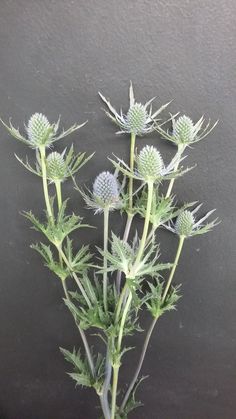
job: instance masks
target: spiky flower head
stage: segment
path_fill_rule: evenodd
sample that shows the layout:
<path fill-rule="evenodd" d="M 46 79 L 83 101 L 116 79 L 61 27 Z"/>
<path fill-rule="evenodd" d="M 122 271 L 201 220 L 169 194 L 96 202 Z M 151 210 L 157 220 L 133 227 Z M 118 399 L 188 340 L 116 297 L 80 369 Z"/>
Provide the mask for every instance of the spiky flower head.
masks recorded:
<path fill-rule="evenodd" d="M 88 190 L 88 194 L 83 191 L 77 187 L 77 188 L 83 197 L 88 207 L 95 210 L 95 214 L 102 212 L 106 209 L 110 211 L 117 209 L 122 207 L 121 188 L 115 175 L 107 171 L 104 171 L 97 176 L 94 182 L 92 192 Z"/>
<path fill-rule="evenodd" d="M 119 197 L 118 185 L 117 180 L 114 175 L 107 171 L 104 171 L 97 176 L 93 185 L 93 193 L 94 197 L 98 198 L 104 205 L 108 205 L 113 203 L 117 201 Z"/>
<path fill-rule="evenodd" d="M 31 117 L 28 123 L 27 130 L 28 137 L 33 147 L 37 148 L 37 147 L 45 145 L 49 146 L 51 144 L 51 140 L 55 134 L 55 125 L 51 125 L 48 120 L 46 116 L 41 113 L 36 113 L 31 116 Z"/>
<path fill-rule="evenodd" d="M 162 175 L 161 174 L 161 173 L 164 166 L 163 160 L 161 155 L 159 151 L 153 146 L 146 145 L 146 146 L 142 148 L 142 149 L 137 157 L 137 165 L 138 173 L 144 178 L 148 180 L 155 180 Z"/>
<path fill-rule="evenodd" d="M 149 116 L 145 106 L 140 103 L 135 103 L 128 110 L 126 122 L 127 122 L 127 127 L 129 131 L 130 132 L 136 135 L 138 135 L 145 131 L 146 125 L 146 120 L 147 122 Z"/>
<path fill-rule="evenodd" d="M 196 222 L 195 215 L 202 205 L 202 203 L 192 210 L 186 210 L 181 211 L 176 220 L 176 222 L 171 221 L 166 224 L 163 224 L 164 227 L 181 237 L 190 237 L 206 233 L 212 230 L 215 226 L 219 224 L 218 217 L 212 221 L 208 223 L 204 224 L 204 221 L 210 217 L 214 213 L 215 209 L 210 211 L 204 216 L 197 221 Z"/>
<path fill-rule="evenodd" d="M 184 115 L 178 118 L 173 125 L 173 132 L 172 134 L 176 141 L 180 143 L 187 144 L 192 143 L 194 140 L 194 126 L 193 122 L 188 116 Z"/>
<path fill-rule="evenodd" d="M 166 132 L 162 127 L 163 123 L 162 125 L 156 124 L 156 129 L 162 136 L 164 138 L 168 140 L 177 145 L 182 152 L 188 146 L 205 138 L 214 128 L 218 122 L 217 120 L 211 127 L 210 124 L 210 120 L 205 124 L 204 118 L 202 117 L 194 124 L 191 118 L 185 115 L 183 115 L 175 119 L 175 116 L 171 115 L 172 127 L 172 133 L 169 133 L 167 129 Z"/>
<path fill-rule="evenodd" d="M 85 125 L 87 121 L 80 125 L 75 124 L 66 130 L 62 129 L 62 130 L 58 135 L 57 132 L 59 127 L 60 117 L 57 122 L 51 124 L 46 116 L 41 113 L 36 113 L 31 116 L 28 122 L 28 126 L 25 126 L 27 134 L 27 138 L 20 133 L 19 129 L 15 128 L 9 120 L 9 125 L 8 125 L 0 119 L 0 120 L 9 133 L 16 139 L 22 142 L 30 147 L 34 149 L 41 149 L 46 147 L 50 147 L 54 142 L 59 140 L 63 138 Z"/>
<path fill-rule="evenodd" d="M 186 237 L 191 235 L 193 228 L 195 220 L 193 215 L 191 211 L 187 210 L 186 210 L 181 213 L 180 214 L 177 218 L 175 226 L 176 232 L 179 236 L 184 236 Z"/>
<path fill-rule="evenodd" d="M 50 180 L 54 182 L 57 181 L 63 181 L 67 176 L 67 166 L 64 159 L 63 153 L 61 154 L 57 152 L 51 152 L 47 157 L 46 161 L 47 169 L 47 175 L 49 179 Z"/>
<path fill-rule="evenodd" d="M 113 238 L 111 246 L 111 251 L 112 255 L 116 258 L 120 258 L 122 257 L 127 260 L 130 260 L 134 255 L 134 251 L 130 245 L 126 242 L 118 238 L 113 235 Z"/>
<path fill-rule="evenodd" d="M 144 105 L 135 101 L 132 83 L 131 82 L 129 91 L 130 105 L 127 114 L 123 114 L 123 112 L 118 113 L 108 100 L 100 93 L 99 94 L 101 98 L 104 102 L 108 108 L 108 110 L 106 113 L 113 122 L 120 127 L 120 131 L 117 132 L 117 134 L 125 133 L 129 133 L 140 136 L 154 131 L 157 120 L 157 116 L 167 107 L 169 103 L 166 104 L 160 107 L 156 112 L 152 113 L 152 103 L 155 98 L 153 98 L 144 104 Z"/>

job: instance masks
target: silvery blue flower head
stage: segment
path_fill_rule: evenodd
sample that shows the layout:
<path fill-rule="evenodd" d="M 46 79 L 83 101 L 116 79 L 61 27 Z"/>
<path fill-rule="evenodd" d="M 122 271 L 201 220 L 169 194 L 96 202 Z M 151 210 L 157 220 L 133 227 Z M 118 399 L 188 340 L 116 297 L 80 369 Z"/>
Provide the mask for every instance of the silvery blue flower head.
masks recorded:
<path fill-rule="evenodd" d="M 103 212 L 105 208 L 111 211 L 115 209 L 121 208 L 122 204 L 121 197 L 120 198 L 121 189 L 117 179 L 115 175 L 107 171 L 104 171 L 97 176 L 94 182 L 92 192 L 89 192 L 89 196 L 82 191 L 80 191 L 88 207 L 94 209 L 96 213 Z"/>
<path fill-rule="evenodd" d="M 59 127 L 60 117 L 56 123 L 50 123 L 47 117 L 41 113 L 34 113 L 30 118 L 27 125 L 25 126 L 27 137 L 25 137 L 20 133 L 19 129 L 14 127 L 10 121 L 8 125 L 1 120 L 3 124 L 8 131 L 13 137 L 29 146 L 34 149 L 38 149 L 44 147 L 49 147 L 56 141 L 60 140 L 81 127 L 86 124 L 86 122 L 80 125 L 75 124 L 66 130 L 63 129 L 61 133 L 57 134 L 58 129 Z"/>
<path fill-rule="evenodd" d="M 106 113 L 113 122 L 120 127 L 120 131 L 116 134 L 129 133 L 140 136 L 154 131 L 157 120 L 157 116 L 170 104 L 168 103 L 162 106 L 156 111 L 152 114 L 152 103 L 155 98 L 153 98 L 146 103 L 144 105 L 135 101 L 132 84 L 131 82 L 129 91 L 130 105 L 127 114 L 123 114 L 122 109 L 119 114 L 108 100 L 100 93 L 99 94 L 101 98 L 107 106 L 109 111 L 106 111 Z"/>
<path fill-rule="evenodd" d="M 159 183 L 165 180 L 171 179 L 176 177 L 182 175 L 192 168 L 188 168 L 184 169 L 180 167 L 176 170 L 176 164 L 178 160 L 178 164 L 183 161 L 185 157 L 179 158 L 177 154 L 175 156 L 167 166 L 165 166 L 163 159 L 160 153 L 156 147 L 147 145 L 141 149 L 141 150 L 136 156 L 135 161 L 137 166 L 134 172 L 132 172 L 127 164 L 121 159 L 117 158 L 117 162 L 111 159 L 110 160 L 116 168 L 116 169 L 120 171 L 125 175 L 144 182 L 146 183 L 150 181 L 155 183 Z"/>
<path fill-rule="evenodd" d="M 204 224 L 204 221 L 209 218 L 209 216 L 216 210 L 214 209 L 210 211 L 203 217 L 196 222 L 195 215 L 200 208 L 201 208 L 202 204 L 199 204 L 193 211 L 187 210 L 182 211 L 178 216 L 175 222 L 171 221 L 167 224 L 163 224 L 163 226 L 180 237 L 185 237 L 185 238 L 194 236 L 206 233 L 212 230 L 215 226 L 219 224 L 218 217 L 212 221 L 208 223 Z"/>
<path fill-rule="evenodd" d="M 170 141 L 175 144 L 180 148 L 184 149 L 184 148 L 204 139 L 214 128 L 218 122 L 217 120 L 211 127 L 210 124 L 210 119 L 204 127 L 205 119 L 202 117 L 194 124 L 191 118 L 185 115 L 181 115 L 176 120 L 175 117 L 171 115 L 172 125 L 172 132 L 165 131 L 160 125 L 156 124 L 156 129 L 162 136 L 164 138 Z"/>

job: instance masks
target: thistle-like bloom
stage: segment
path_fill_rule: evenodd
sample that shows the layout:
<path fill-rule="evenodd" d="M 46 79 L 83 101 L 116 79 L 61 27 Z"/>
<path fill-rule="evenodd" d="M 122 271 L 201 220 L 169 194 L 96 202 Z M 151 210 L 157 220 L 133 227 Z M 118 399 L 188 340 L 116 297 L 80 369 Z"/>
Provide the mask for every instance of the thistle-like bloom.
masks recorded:
<path fill-rule="evenodd" d="M 157 183 L 166 180 L 174 178 L 187 172 L 189 168 L 182 170 L 182 167 L 176 170 L 176 164 L 178 160 L 179 164 L 185 157 L 184 157 L 179 160 L 179 156 L 177 155 L 172 159 L 169 165 L 165 166 L 161 155 L 159 151 L 153 146 L 146 145 L 140 152 L 136 157 L 136 168 L 134 172 L 135 173 L 131 172 L 129 166 L 121 159 L 117 158 L 117 162 L 110 159 L 116 168 L 116 169 L 120 171 L 127 176 L 135 179 L 140 180 L 146 183 L 150 181 Z"/>
<path fill-rule="evenodd" d="M 127 114 L 123 114 L 122 109 L 119 114 L 111 104 L 110 101 L 107 99 L 100 93 L 99 94 L 101 98 L 107 106 L 109 111 L 106 111 L 106 113 L 111 120 L 117 125 L 122 129 L 116 134 L 129 133 L 140 136 L 154 131 L 157 120 L 157 116 L 170 104 L 168 103 L 162 106 L 156 111 L 152 114 L 152 103 L 155 98 L 153 98 L 146 103 L 144 105 L 135 101 L 132 83 L 130 83 L 129 95 L 130 101 L 130 106 Z"/>
<path fill-rule="evenodd" d="M 192 120 L 188 116 L 184 115 L 177 118 L 176 120 L 174 116 L 171 116 L 172 124 L 172 133 L 170 133 L 157 124 L 156 129 L 164 138 L 174 143 L 179 147 L 185 148 L 186 146 L 190 146 L 194 143 L 199 141 L 206 137 L 214 128 L 218 122 L 217 120 L 211 127 L 210 125 L 210 119 L 204 127 L 205 119 L 202 117 L 194 124 Z"/>
<path fill-rule="evenodd" d="M 47 157 L 46 161 L 47 171 L 47 178 L 53 182 L 60 181 L 64 181 L 68 174 L 68 170 L 64 157 L 64 152 L 60 154 L 61 153 L 55 152 L 51 152 Z"/>
<path fill-rule="evenodd" d="M 54 182 L 58 181 L 63 182 L 68 178 L 72 176 L 85 164 L 92 158 L 93 154 L 88 156 L 84 153 L 75 154 L 73 144 L 68 151 L 68 153 L 66 148 L 62 153 L 54 152 L 49 153 L 47 157 L 46 157 L 47 177 L 50 182 Z M 28 170 L 33 173 L 42 177 L 41 160 L 38 149 L 36 152 L 36 163 L 34 168 L 30 163 L 27 158 L 25 162 L 20 158 L 16 155 L 17 160 Z"/>
<path fill-rule="evenodd" d="M 79 189 L 78 189 L 82 195 L 88 207 L 95 210 L 95 214 L 104 211 L 104 209 L 108 209 L 111 211 L 115 209 L 121 208 L 122 204 L 121 195 L 121 189 L 116 176 L 111 173 L 107 171 L 104 171 L 97 176 L 94 182 L 93 186 L 93 190 L 91 193 L 89 190 L 89 195 Z"/>
<path fill-rule="evenodd" d="M 137 166 L 137 170 L 140 176 L 148 180 L 155 180 L 164 174 L 164 163 L 162 157 L 160 153 L 156 148 L 152 146 L 146 145 L 146 146 L 142 148 L 142 149 L 138 155 L 136 160 Z"/>
<path fill-rule="evenodd" d="M 57 135 L 57 132 L 59 127 L 60 119 L 55 123 L 50 124 L 46 116 L 40 113 L 34 113 L 28 121 L 28 125 L 25 127 L 27 135 L 27 138 L 20 133 L 18 128 L 14 128 L 10 120 L 9 123 L 9 127 L 5 122 L 1 121 L 10 134 L 15 138 L 20 141 L 26 144 L 30 147 L 34 149 L 38 149 L 41 147 L 50 147 L 54 142 L 59 140 L 65 137 L 76 130 L 82 127 L 86 122 L 80 125 L 75 124 L 65 131 L 63 128 L 62 132 Z"/>
<path fill-rule="evenodd" d="M 203 204 L 199 204 L 193 211 L 187 210 L 182 211 L 178 216 L 175 222 L 171 221 L 167 224 L 163 224 L 165 228 L 176 234 L 180 237 L 185 237 L 185 238 L 194 236 L 206 233 L 212 230 L 215 226 L 219 224 L 218 218 L 217 218 L 210 222 L 205 224 L 204 223 L 205 220 L 208 219 L 211 214 L 214 213 L 215 209 L 210 211 L 203 217 L 196 222 L 195 215 L 202 205 Z"/>

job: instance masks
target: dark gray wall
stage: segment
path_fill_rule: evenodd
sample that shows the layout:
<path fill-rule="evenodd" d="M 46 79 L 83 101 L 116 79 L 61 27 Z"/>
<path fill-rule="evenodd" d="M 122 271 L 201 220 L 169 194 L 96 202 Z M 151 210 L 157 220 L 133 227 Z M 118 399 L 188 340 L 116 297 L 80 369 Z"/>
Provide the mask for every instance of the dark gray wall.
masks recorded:
<path fill-rule="evenodd" d="M 90 182 L 93 176 L 110 164 L 104 158 L 112 153 L 125 157 L 128 150 L 128 138 L 114 136 L 114 128 L 103 114 L 96 91 L 101 90 L 118 106 L 127 104 L 127 91 L 129 80 L 133 79 L 137 98 L 143 101 L 157 94 L 157 105 L 173 99 L 170 111 L 186 112 L 196 121 L 202 114 L 221 121 L 213 134 L 189 152 L 188 165 L 198 162 L 198 167 L 178 183 L 175 190 L 181 200 L 199 200 L 204 202 L 206 210 L 216 206 L 222 222 L 209 236 L 189 240 L 175 279 L 183 284 L 183 296 L 176 313 L 171 313 L 161 320 L 155 332 L 142 373 L 152 375 L 144 384 L 141 396 L 146 408 L 136 412 L 132 417 L 138 419 L 234 419 L 236 408 L 235 390 L 236 374 L 236 305 L 235 300 L 236 286 L 235 271 L 236 249 L 235 142 L 236 66 L 235 54 L 236 34 L 236 4 L 234 0 L 178 0 L 164 1 L 86 0 L 0 0 L 0 115 L 6 121 L 10 115 L 18 126 L 36 111 L 46 113 L 52 122 L 61 113 L 64 126 L 89 118 L 89 124 L 59 147 L 74 141 L 77 150 L 97 151 L 93 163 L 81 172 L 81 183 Z M 18 212 L 24 209 L 31 209 L 38 215 L 42 210 L 42 192 L 38 179 L 26 173 L 14 157 L 14 152 L 23 156 L 29 151 L 9 137 L 1 126 L 0 160 L 1 220 L 0 341 L 0 419 L 90 419 L 99 417 L 94 408 L 97 402 L 93 393 L 74 388 L 73 382 L 65 374 L 66 366 L 58 350 L 59 345 L 65 347 L 80 346 L 80 341 L 70 316 L 63 304 L 60 283 L 43 267 L 39 256 L 29 249 L 29 244 L 40 239 Z M 172 259 L 177 240 L 168 234 L 164 236 L 163 259 Z M 147 140 L 157 145 L 170 158 L 174 149 L 153 135 Z M 69 184 L 65 188 L 65 195 L 72 195 L 73 207 L 83 206 L 81 200 Z M 136 350 L 130 357 L 123 377 L 126 382 L 134 367 L 133 360 L 139 355 Z M 93 231 L 91 237 L 92 242 L 99 241 L 101 231 Z M 88 213 L 88 219 L 99 225 L 101 220 Z M 140 345 L 143 338 L 141 334 L 132 342 Z M 150 319 L 145 318 L 142 325 L 147 326 Z M 144 144 L 146 140 L 140 139 L 138 145 Z M 84 232 L 83 240 L 89 240 Z"/>

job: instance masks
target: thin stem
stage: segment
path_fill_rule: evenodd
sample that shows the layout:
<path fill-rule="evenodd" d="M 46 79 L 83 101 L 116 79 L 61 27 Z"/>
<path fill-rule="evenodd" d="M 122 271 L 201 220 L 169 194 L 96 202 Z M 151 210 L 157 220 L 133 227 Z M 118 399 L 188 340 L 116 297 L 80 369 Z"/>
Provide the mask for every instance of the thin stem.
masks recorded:
<path fill-rule="evenodd" d="M 113 376 L 112 397 L 112 404 L 111 415 L 111 419 L 115 419 L 116 403 L 117 393 L 117 389 L 119 374 L 120 365 L 120 361 L 118 361 L 118 364 L 113 365 Z M 132 294 L 129 290 L 129 295 L 126 302 L 123 312 L 121 320 L 118 338 L 117 351 L 117 353 L 120 353 L 121 349 L 122 341 L 123 337 L 124 327 L 126 319 L 132 300 Z"/>
<path fill-rule="evenodd" d="M 45 202 L 47 211 L 49 218 L 52 218 L 53 220 L 53 216 L 50 202 L 48 189 L 47 176 L 46 161 L 45 163 L 46 157 L 45 150 L 45 146 L 41 146 L 39 150 L 40 150 L 41 164 L 42 173 L 43 187 Z"/>
<path fill-rule="evenodd" d="M 65 280 L 60 281 L 62 282 L 63 289 L 65 294 L 67 300 L 68 299 L 69 301 L 69 296 L 67 287 L 66 282 Z"/>
<path fill-rule="evenodd" d="M 121 411 L 123 410 L 127 402 L 137 380 L 142 367 L 148 346 L 151 336 L 155 326 L 158 319 L 158 317 L 154 318 L 147 333 L 142 349 L 137 368 L 136 368 L 134 376 L 129 386 L 122 403 L 121 407 Z M 181 236 L 179 240 L 179 244 L 177 250 L 173 266 L 168 279 L 163 295 L 162 300 L 162 302 L 164 302 L 172 281 L 174 276 L 175 271 L 181 254 L 185 237 Z"/>
<path fill-rule="evenodd" d="M 79 323 L 77 322 L 75 318 L 75 322 L 81 336 L 84 346 L 90 369 L 93 376 L 94 378 L 95 376 L 95 369 L 93 360 L 89 346 L 87 340 L 86 336 L 84 332 L 80 327 Z M 67 299 L 70 300 L 70 299 L 66 283 L 66 281 L 61 281 L 63 286 L 64 292 Z"/>
<path fill-rule="evenodd" d="M 61 182 L 62 181 L 58 180 L 56 182 L 55 180 L 55 185 L 57 197 L 58 209 L 59 210 L 61 209 L 62 201 L 61 186 Z"/>
<path fill-rule="evenodd" d="M 146 335 L 142 350 L 142 352 L 139 359 L 138 365 L 132 380 L 126 393 L 121 405 L 121 410 L 122 412 L 124 408 L 136 383 L 142 367 L 146 353 L 149 343 L 152 333 L 158 319 L 158 317 L 157 317 L 153 319 L 151 324 Z"/>
<path fill-rule="evenodd" d="M 102 391 L 101 401 L 105 419 L 110 419 L 110 414 L 111 414 L 109 405 L 108 400 L 108 393 L 110 385 L 111 376 L 112 368 L 110 358 L 109 344 L 107 344 L 106 362 L 105 367 L 105 378 Z"/>
<path fill-rule="evenodd" d="M 126 282 L 119 297 L 118 303 L 117 305 L 115 318 L 115 322 L 118 323 L 119 317 L 121 310 L 124 299 L 124 297 L 128 288 L 127 282 Z"/>
<path fill-rule="evenodd" d="M 109 218 L 109 208 L 105 208 L 104 211 L 104 238 L 103 249 L 104 253 L 103 262 L 104 269 L 103 278 L 103 294 L 104 308 L 106 312 L 108 311 L 107 298 L 107 257 L 106 255 L 108 247 L 108 238 Z"/>
<path fill-rule="evenodd" d="M 57 198 L 58 206 L 58 212 L 60 211 L 62 203 L 62 198 L 61 185 L 61 181 L 56 181 L 55 184 Z M 59 253 L 59 259 L 61 267 L 63 267 L 63 262 L 62 257 L 60 253 L 61 252 L 57 252 Z"/>
<path fill-rule="evenodd" d="M 45 151 L 45 147 L 41 147 L 40 150 L 41 162 L 42 174 L 43 186 L 44 196 L 48 217 L 53 219 L 53 215 L 50 203 L 48 188 L 47 177 L 47 173 L 45 159 L 46 158 Z M 95 369 L 93 360 L 86 336 L 84 332 L 80 327 L 79 323 L 78 323 L 75 318 L 75 322 L 81 336 L 84 346 L 89 365 L 90 367 L 91 373 L 95 378 Z M 92 306 L 76 274 L 72 272 L 72 274 L 78 285 L 83 295 L 89 306 Z M 66 265 L 70 268 L 70 264 L 60 246 L 57 248 L 61 259 L 65 261 Z M 58 209 L 60 209 L 62 201 L 61 196 L 61 187 L 59 188 L 56 184 L 56 188 L 58 203 Z M 66 298 L 70 299 L 67 287 L 66 281 L 61 281 Z"/>
<path fill-rule="evenodd" d="M 72 273 L 72 275 L 76 282 L 81 292 L 89 307 L 90 309 L 92 306 L 92 305 L 78 277 L 75 272 L 74 273 L 67 258 L 62 249 L 60 245 L 55 246 L 57 247 L 58 251 L 62 258 L 65 263 Z"/>
<path fill-rule="evenodd" d="M 132 133 L 131 134 L 130 153 L 130 170 L 132 174 L 134 170 L 134 159 L 135 149 L 136 135 Z M 129 209 L 130 213 L 132 213 L 133 205 L 133 179 L 134 178 L 130 177 L 129 182 Z"/>
<path fill-rule="evenodd" d="M 177 267 L 178 263 L 180 257 L 184 242 L 185 238 L 185 236 L 180 236 L 179 238 L 179 242 L 177 250 L 176 255 L 173 266 L 170 273 L 167 283 L 164 290 L 162 298 L 162 302 L 164 302 L 170 287 L 174 276 L 175 271 Z"/>
<path fill-rule="evenodd" d="M 116 407 L 116 406 L 117 388 L 118 384 L 119 366 L 115 365 L 117 366 L 113 366 L 113 374 L 112 391 L 112 396 L 111 413 L 111 419 L 115 419 Z"/>
<path fill-rule="evenodd" d="M 126 225 L 123 237 L 123 242 L 127 242 L 129 235 L 132 222 L 134 214 L 133 213 L 133 178 L 131 177 L 130 176 L 128 188 L 129 200 L 129 210 L 127 218 Z M 130 169 L 132 173 L 134 170 L 134 159 L 135 149 L 136 135 L 131 133 L 130 144 Z M 121 280 L 122 272 L 118 270 L 116 280 L 116 284 L 117 292 L 120 293 Z"/>
<path fill-rule="evenodd" d="M 123 241 L 126 242 L 128 241 L 128 239 L 132 222 L 134 215 L 129 213 L 128 212 L 127 220 L 123 237 Z M 122 272 L 120 271 L 117 272 L 116 282 L 116 286 L 118 294 L 120 293 L 121 280 Z"/>
<path fill-rule="evenodd" d="M 141 240 L 137 256 L 134 266 L 134 269 L 138 265 L 141 259 L 145 248 L 147 237 L 150 219 L 152 203 L 153 191 L 153 183 L 154 182 L 150 181 L 148 183 L 148 198 L 147 203 L 146 214 L 143 231 Z"/>
<path fill-rule="evenodd" d="M 176 163 L 174 167 L 174 171 L 177 171 L 180 162 L 181 156 L 183 153 L 185 149 L 185 146 L 183 145 L 179 146 L 178 147 L 177 155 L 178 155 Z M 171 194 L 174 185 L 175 179 L 176 178 L 172 178 L 169 183 L 169 185 L 166 194 L 166 198 L 168 198 Z"/>

